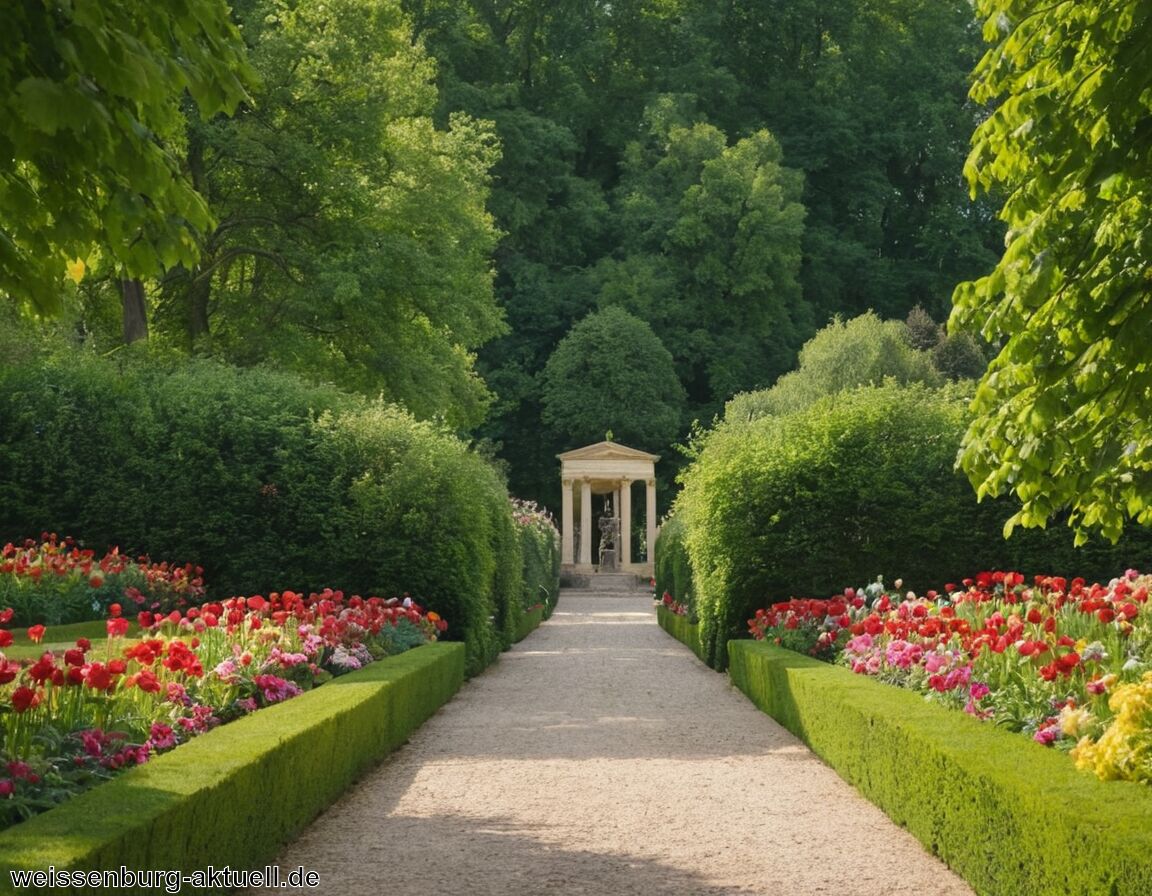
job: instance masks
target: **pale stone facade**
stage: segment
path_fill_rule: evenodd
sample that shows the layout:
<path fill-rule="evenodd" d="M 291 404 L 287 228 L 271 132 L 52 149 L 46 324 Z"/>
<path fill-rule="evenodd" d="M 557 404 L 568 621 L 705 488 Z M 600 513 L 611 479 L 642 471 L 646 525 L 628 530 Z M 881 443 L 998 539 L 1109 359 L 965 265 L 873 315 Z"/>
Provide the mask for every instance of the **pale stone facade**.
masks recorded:
<path fill-rule="evenodd" d="M 565 572 L 592 573 L 599 569 L 601 557 L 593 557 L 593 539 L 596 526 L 593 520 L 593 495 L 608 496 L 611 500 L 612 513 L 619 522 L 618 567 L 620 571 L 651 576 L 654 571 L 653 561 L 656 536 L 656 500 L 654 466 L 660 457 L 609 441 L 599 443 L 560 454 L 562 486 L 562 565 Z M 647 558 L 646 562 L 632 562 L 633 487 L 638 481 L 645 484 L 645 511 Z"/>

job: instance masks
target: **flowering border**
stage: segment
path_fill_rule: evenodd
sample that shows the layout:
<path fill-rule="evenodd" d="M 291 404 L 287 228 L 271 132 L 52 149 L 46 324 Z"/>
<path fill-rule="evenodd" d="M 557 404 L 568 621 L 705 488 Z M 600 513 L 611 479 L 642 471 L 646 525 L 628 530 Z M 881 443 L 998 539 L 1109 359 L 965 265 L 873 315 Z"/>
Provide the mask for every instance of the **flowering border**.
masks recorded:
<path fill-rule="evenodd" d="M 381 660 L 289 701 L 268 708 L 206 734 L 56 808 L 0 833 L 0 893 L 8 893 L 9 870 L 67 869 L 82 870 L 170 868 L 190 871 L 210 865 L 252 869 L 274 856 L 282 845 L 337 797 L 355 779 L 399 745 L 458 690 L 464 679 L 464 646 L 459 643 L 433 643 Z"/>
<path fill-rule="evenodd" d="M 844 778 L 984 894 L 1047 896 L 1054 893 L 1119 896 L 1145 895 L 1152 876 L 1152 790 L 1132 782 L 1103 782 L 1077 771 L 1064 756 L 1017 735 L 925 701 L 917 694 L 886 685 L 764 642 L 729 641 L 731 680 L 753 703 L 801 739 Z"/>

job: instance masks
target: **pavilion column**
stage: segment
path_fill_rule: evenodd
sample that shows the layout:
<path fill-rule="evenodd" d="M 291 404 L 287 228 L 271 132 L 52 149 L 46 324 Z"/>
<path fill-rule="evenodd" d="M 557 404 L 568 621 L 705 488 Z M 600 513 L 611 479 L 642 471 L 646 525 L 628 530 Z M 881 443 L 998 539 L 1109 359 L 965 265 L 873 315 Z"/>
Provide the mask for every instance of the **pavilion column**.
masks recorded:
<path fill-rule="evenodd" d="M 580 564 L 591 565 L 592 561 L 592 547 L 594 527 L 592 520 L 592 504 L 591 483 L 586 479 L 581 481 L 581 530 L 582 534 L 580 542 Z"/>
<path fill-rule="evenodd" d="M 574 561 L 574 532 L 572 480 L 562 480 L 562 565 L 572 565 Z"/>
<path fill-rule="evenodd" d="M 626 568 L 631 562 L 631 481 L 623 480 L 620 486 L 620 523 L 621 529 L 620 544 L 621 569 Z"/>
<path fill-rule="evenodd" d="M 647 564 L 654 564 L 656 534 L 656 500 L 655 479 L 647 479 L 646 484 L 646 523 L 647 545 Z"/>

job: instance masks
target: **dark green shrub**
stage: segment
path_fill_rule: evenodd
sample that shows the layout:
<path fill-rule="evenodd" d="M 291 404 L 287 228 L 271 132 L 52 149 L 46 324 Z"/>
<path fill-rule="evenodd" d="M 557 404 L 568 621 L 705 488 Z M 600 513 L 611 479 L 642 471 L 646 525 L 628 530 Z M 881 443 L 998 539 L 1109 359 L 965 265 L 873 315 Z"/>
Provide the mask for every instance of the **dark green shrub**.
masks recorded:
<path fill-rule="evenodd" d="M 1148 559 L 1152 542 L 1147 531 L 1135 532 L 1117 547 L 1099 543 L 1075 550 L 1071 532 L 1062 526 L 1020 533 L 1005 542 L 1001 528 L 1014 509 L 1004 501 L 977 502 L 972 487 L 955 468 L 955 458 L 967 420 L 967 395 L 954 388 L 942 390 L 890 384 L 831 395 L 797 414 L 722 425 L 708 435 L 696 462 L 685 475 L 676 515 L 683 521 L 695 588 L 695 605 L 709 664 L 725 668 L 727 639 L 746 635 L 746 621 L 757 608 L 795 596 L 827 596 L 847 586 L 860 586 L 883 574 L 921 592 L 990 568 L 1107 578 Z"/>
<path fill-rule="evenodd" d="M 123 376 L 115 365 L 78 352 L 66 360 L 33 361 L 19 366 L 0 367 L 0 541 L 15 541 L 50 530 L 66 534 L 89 533 L 96 548 L 115 543 L 131 550 L 128 537 L 141 531 L 147 518 L 149 472 L 122 461 L 129 456 L 143 460 L 152 444 L 141 445 L 141 434 L 154 431 L 151 406 L 137 378 Z"/>

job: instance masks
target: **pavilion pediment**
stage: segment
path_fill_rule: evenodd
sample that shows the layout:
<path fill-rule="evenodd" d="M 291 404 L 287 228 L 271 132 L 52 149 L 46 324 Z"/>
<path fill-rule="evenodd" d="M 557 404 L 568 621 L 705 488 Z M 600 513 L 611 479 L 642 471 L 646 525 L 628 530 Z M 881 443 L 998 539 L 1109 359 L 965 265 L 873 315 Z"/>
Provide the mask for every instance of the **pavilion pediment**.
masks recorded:
<path fill-rule="evenodd" d="M 645 461 L 653 463 L 659 460 L 659 456 L 610 441 L 604 441 L 556 455 L 562 462 L 598 460 L 609 461 Z"/>

